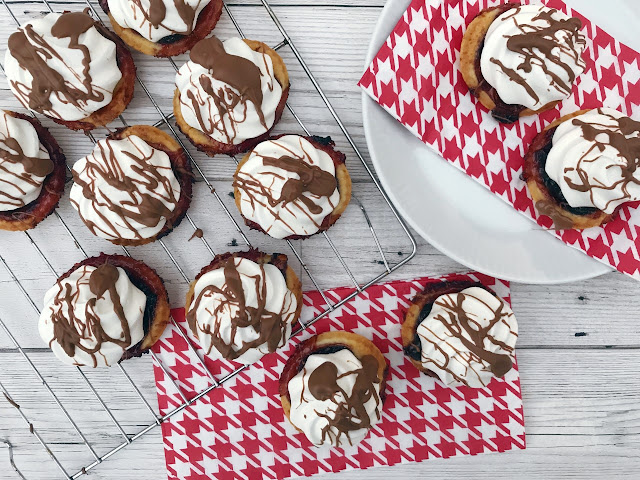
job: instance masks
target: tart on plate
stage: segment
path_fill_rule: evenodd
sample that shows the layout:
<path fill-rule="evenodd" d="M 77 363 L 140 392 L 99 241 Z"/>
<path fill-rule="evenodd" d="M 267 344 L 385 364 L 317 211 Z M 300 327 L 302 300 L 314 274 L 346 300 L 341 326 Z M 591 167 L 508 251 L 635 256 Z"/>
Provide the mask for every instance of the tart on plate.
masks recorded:
<path fill-rule="evenodd" d="M 213 30 L 221 15 L 223 4 L 223 0 L 184 0 L 179 2 L 163 0 L 98 0 L 104 12 L 108 14 L 112 27 L 117 35 L 130 47 L 145 54 L 160 57 L 169 57 L 184 53 L 193 47 L 196 43 L 204 38 Z"/>
<path fill-rule="evenodd" d="M 9 85 L 12 91 L 25 108 L 44 115 L 73 130 L 90 130 L 108 124 L 123 112 L 133 97 L 136 69 L 131 55 L 122 41 L 97 22 L 86 12 L 51 13 L 25 24 L 9 37 L 4 66 Z"/>
<path fill-rule="evenodd" d="M 511 308 L 491 291 L 479 283 L 468 281 L 444 281 L 427 284 L 423 291 L 417 294 L 406 314 L 401 329 L 401 336 L 405 354 L 420 371 L 439 380 L 444 384 L 451 387 L 464 386 L 479 388 L 487 386 L 493 378 L 500 378 L 510 371 L 515 361 L 515 346 L 518 336 L 518 325 Z"/>
<path fill-rule="evenodd" d="M 289 94 L 289 76 L 282 58 L 272 49 L 262 42 L 237 38 L 229 38 L 223 42 L 214 36 L 200 41 L 191 49 L 190 58 L 177 73 L 173 104 L 174 115 L 179 128 L 197 148 L 210 156 L 221 154 L 233 155 L 247 151 L 268 137 L 271 131 L 280 119 Z"/>
<path fill-rule="evenodd" d="M 170 233 L 180 222 L 186 213 L 191 201 L 192 177 L 190 163 L 183 150 L 173 137 L 152 126 L 136 125 L 118 130 L 96 144 L 91 154 L 77 161 L 72 170 L 74 182 L 70 194 L 71 203 L 92 233 L 115 244 L 135 246 L 149 243 Z"/>
<path fill-rule="evenodd" d="M 0 230 L 21 231 L 33 228 L 55 210 L 64 191 L 66 174 L 66 163 L 64 154 L 56 141 L 45 127 L 35 118 L 14 112 L 0 109 Z"/>
<path fill-rule="evenodd" d="M 207 355 L 213 358 L 229 360 L 245 364 L 255 363 L 266 354 L 271 353 L 284 346 L 290 338 L 293 326 L 298 322 L 302 305 L 301 283 L 293 270 L 288 264 L 287 256 L 282 254 L 266 254 L 254 249 L 245 252 L 227 253 L 216 256 L 210 264 L 203 268 L 191 284 L 187 294 L 185 310 L 188 325 Z"/>
<path fill-rule="evenodd" d="M 553 219 L 555 229 L 584 229 L 602 225 L 612 220 L 624 205 L 640 202 L 640 123 L 613 109 L 601 108 L 592 110 L 583 110 L 565 116 L 547 126 L 533 141 L 525 156 L 524 177 L 539 214 Z"/>
<path fill-rule="evenodd" d="M 61 361 L 71 365 L 95 367 L 110 366 L 126 359 L 139 356 L 147 351 L 158 341 L 170 319 L 170 307 L 167 293 L 162 280 L 155 271 L 142 262 L 129 257 L 118 255 L 103 254 L 85 259 L 75 265 L 58 279 L 55 285 L 45 294 L 44 303 L 39 322 L 39 334 Z"/>
<path fill-rule="evenodd" d="M 310 442 L 317 446 L 345 447 L 355 445 L 363 440 L 371 428 L 381 421 L 388 370 L 387 362 L 378 348 L 369 340 L 357 334 L 333 331 L 316 335 L 300 343 L 286 364 L 280 378 L 279 390 L 284 413 L 296 430 L 303 432 Z"/>
<path fill-rule="evenodd" d="M 586 62 L 582 57 L 586 44 L 584 35 L 580 32 L 582 24 L 579 18 L 572 18 L 557 10 L 541 5 L 521 5 L 517 3 L 507 3 L 481 11 L 469 25 L 462 41 L 460 56 L 460 67 L 464 79 L 474 96 L 490 111 L 495 119 L 503 123 L 513 123 L 523 116 L 534 115 L 553 108 L 570 96 L 575 80 L 586 70 Z"/>
<path fill-rule="evenodd" d="M 296 135 L 282 135 L 260 143 L 241 160 L 234 175 L 234 196 L 236 205 L 249 227 L 279 239 L 303 239 L 328 229 L 338 220 L 349 204 L 351 197 L 351 180 L 345 162 L 345 155 L 334 149 L 334 143 L 330 137 L 304 137 Z"/>

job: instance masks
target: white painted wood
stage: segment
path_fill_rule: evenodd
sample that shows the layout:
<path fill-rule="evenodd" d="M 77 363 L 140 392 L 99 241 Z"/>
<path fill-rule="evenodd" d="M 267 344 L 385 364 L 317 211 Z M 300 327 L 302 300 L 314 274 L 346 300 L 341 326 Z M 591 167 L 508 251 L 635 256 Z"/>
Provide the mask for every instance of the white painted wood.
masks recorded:
<path fill-rule="evenodd" d="M 573 285 L 549 286 L 513 285 L 513 303 L 520 325 L 519 359 L 522 375 L 529 448 L 526 452 L 426 462 L 422 464 L 317 477 L 354 480 L 432 476 L 436 478 L 588 478 L 633 478 L 640 465 L 637 453 L 640 428 L 638 361 L 640 346 L 639 308 L 635 300 L 638 284 L 620 274 L 611 275 Z M 366 147 L 361 122 L 360 94 L 356 84 L 362 70 L 368 40 L 384 0 L 278 0 L 271 3 L 365 155 Z M 37 338 L 35 314 L 5 269 L 0 266 L 0 317 L 9 327 L 100 453 L 116 446 L 122 440 L 76 371 L 62 367 Z M 21 356 L 12 350 L 8 338 L 0 331 L 0 380 L 16 399 L 65 465 L 80 468 L 90 456 Z M 93 478 L 160 479 L 165 475 L 160 433 L 158 428 L 120 452 L 92 472 Z M 360 283 L 384 270 L 360 211 L 353 204 L 330 234 Z M 55 279 L 24 234 L 0 233 L 0 251 L 39 309 L 43 294 Z M 357 159 L 350 159 L 349 166 L 355 181 L 354 192 L 368 210 L 389 261 L 396 264 L 411 249 Z M 0 438 L 9 438 L 16 446 L 16 461 L 30 480 L 60 478 L 55 467 L 10 405 L 0 398 Z M 135 433 L 153 420 L 143 404 L 115 369 L 87 373 L 128 434 Z M 205 185 L 199 181 L 190 213 L 216 252 L 242 248 L 241 239 Z M 314 133 L 331 134 L 339 140 L 338 130 L 286 48 L 280 51 L 288 64 L 293 83 L 291 103 Z M 52 216 L 30 234 L 60 274 L 83 257 L 58 221 Z M 323 288 L 349 284 L 349 279 L 322 237 L 294 243 Z M 211 258 L 200 240 L 187 241 L 193 229 L 185 222 L 165 240 L 189 279 Z M 173 305 L 180 306 L 187 284 L 160 246 L 152 245 L 132 249 L 132 254 L 153 266 L 165 280 Z M 416 258 L 391 278 L 404 278 L 466 271 L 420 239 Z M 281 39 L 256 0 L 232 2 L 232 9 L 248 36 L 276 45 Z M 167 61 L 135 55 L 140 74 L 168 114 L 174 71 Z M 225 158 L 209 159 L 191 150 L 235 218 L 240 221 L 229 193 L 233 160 Z M 77 236 L 81 246 L 91 255 L 104 251 L 119 254 L 119 249 L 87 233 L 65 196 L 58 211 Z M 136 359 L 123 364 L 153 406 L 156 402 L 150 359 Z M 70 164 L 90 150 L 91 141 L 55 125 L 51 130 L 64 148 Z M 129 122 L 152 123 L 158 119 L 155 111 L 138 86 L 135 100 L 125 114 Z M 285 244 L 248 231 L 251 241 L 265 250 L 289 252 Z M 0 6 L 0 60 L 13 25 Z M 18 108 L 17 103 L 0 81 L 2 108 Z M 0 478 L 12 479 L 5 450 L 0 449 Z M 38 3 L 17 2 L 16 13 L 23 9 L 31 15 L 44 9 Z M 226 15 L 215 32 L 224 38 L 235 33 Z M 299 131 L 294 119 L 286 115 L 278 131 Z M 82 1 L 53 3 L 55 8 L 82 8 Z M 313 286 L 295 259 L 291 260 L 307 288 Z M 343 139 L 338 146 L 349 153 Z"/>

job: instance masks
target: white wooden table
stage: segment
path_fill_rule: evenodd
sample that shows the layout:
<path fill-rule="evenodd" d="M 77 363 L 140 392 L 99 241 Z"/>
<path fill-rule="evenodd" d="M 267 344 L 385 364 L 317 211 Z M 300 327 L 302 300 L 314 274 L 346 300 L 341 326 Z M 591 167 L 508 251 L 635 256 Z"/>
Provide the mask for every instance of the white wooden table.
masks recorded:
<path fill-rule="evenodd" d="M 320 477 L 342 479 L 430 477 L 437 478 L 636 478 L 640 463 L 640 338 L 638 284 L 617 273 L 577 284 L 553 286 L 513 285 L 513 305 L 519 321 L 521 334 L 518 349 L 524 399 L 528 447 L 526 451 L 446 460 Z M 356 85 L 363 67 L 368 41 L 385 0 L 276 0 L 272 5 L 362 150 L 367 152 L 362 128 L 360 92 Z M 0 315 L 91 441 L 103 452 L 121 442 L 114 427 L 75 370 L 62 367 L 37 336 L 36 315 L 3 266 L 0 266 Z M 59 457 L 72 465 L 89 456 L 32 371 L 4 334 L 0 331 L 0 379 Z M 93 478 L 158 479 L 166 477 L 160 431 L 155 429 L 90 472 Z M 0 437 L 14 443 L 16 462 L 28 479 L 60 478 L 59 472 L 11 406 L 0 398 Z M 0 255 L 5 258 L 38 307 L 55 279 L 24 234 L 0 233 Z M 380 271 L 375 250 L 357 209 L 352 207 L 331 234 L 359 281 L 364 281 Z M 127 432 L 134 433 L 150 422 L 142 404 L 124 382 L 113 382 L 114 372 L 101 370 L 86 373 Z M 400 258 L 411 250 L 364 170 L 353 161 L 354 190 L 376 222 L 393 227 L 378 229 L 388 258 Z M 191 213 L 216 252 L 237 248 L 238 236 L 201 181 L 197 183 Z M 296 65 L 290 65 L 293 82 L 291 104 L 315 133 L 338 135 L 338 131 Z M 83 257 L 55 218 L 49 218 L 31 234 L 59 273 Z M 350 283 L 320 238 L 296 244 L 324 288 Z M 392 277 L 403 278 L 467 271 L 420 239 L 416 258 Z M 193 230 L 184 222 L 166 241 L 190 279 L 208 261 L 209 255 L 199 242 L 186 243 Z M 174 306 L 180 306 L 187 285 L 157 244 L 133 249 L 133 254 L 156 268 L 166 282 Z M 281 40 L 256 0 L 239 1 L 231 6 L 248 36 L 276 44 Z M 135 55 L 139 71 L 168 113 L 174 73 L 168 62 Z M 89 255 L 105 251 L 119 254 L 118 249 L 89 235 L 65 197 L 59 211 Z M 234 162 L 224 159 L 208 160 L 196 153 L 196 157 L 221 196 L 233 208 L 228 194 Z M 150 358 L 125 362 L 125 368 L 152 404 L 156 404 Z M 81 135 L 55 126 L 52 130 L 71 163 L 91 150 L 91 143 Z M 130 122 L 153 123 L 158 117 L 138 87 L 134 103 L 125 114 Z M 8 15 L 0 8 L 0 43 L 3 55 L 7 36 L 15 29 Z M 282 244 L 251 233 L 249 238 L 263 249 L 286 251 Z M 6 451 L 0 448 L 0 479 L 17 478 L 9 468 Z M 1 80 L 1 108 L 20 109 Z M 44 10 L 40 3 L 16 2 L 15 11 L 27 10 L 31 15 Z M 222 37 L 234 34 L 229 18 L 224 17 L 216 31 Z M 295 129 L 291 116 L 284 117 L 280 131 Z"/>

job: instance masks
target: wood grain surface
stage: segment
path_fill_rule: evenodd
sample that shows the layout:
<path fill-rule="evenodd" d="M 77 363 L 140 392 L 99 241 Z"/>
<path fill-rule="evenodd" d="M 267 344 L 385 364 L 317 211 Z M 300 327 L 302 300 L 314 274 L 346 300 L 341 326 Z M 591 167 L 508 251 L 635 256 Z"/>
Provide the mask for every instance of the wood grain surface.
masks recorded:
<path fill-rule="evenodd" d="M 593 280 L 558 286 L 512 285 L 512 296 L 521 331 L 518 355 L 524 396 L 528 449 L 522 452 L 465 458 L 315 477 L 324 479 L 351 480 L 430 477 L 434 478 L 527 479 L 638 478 L 640 438 L 640 332 L 637 282 L 616 273 Z M 366 157 L 366 144 L 362 127 L 360 92 L 356 84 L 362 71 L 368 42 L 385 0 L 277 0 L 271 4 Z M 60 365 L 37 335 L 37 314 L 5 268 L 0 264 L 0 316 L 100 455 L 122 442 L 122 437 L 78 372 Z M 289 49 L 281 50 L 292 77 L 291 105 L 313 133 L 334 136 L 340 148 L 353 157 L 347 162 L 354 179 L 354 193 L 367 209 L 389 262 L 395 264 L 411 252 L 412 247 L 362 166 L 351 151 Z M 71 474 L 93 459 L 21 354 L 17 352 L 7 336 L 0 330 L 0 380 Z M 329 234 L 358 282 L 364 282 L 385 271 L 362 213 L 354 202 Z M 156 428 L 90 472 L 93 479 L 162 479 L 166 476 L 160 431 Z M 0 397 L 0 437 L 14 443 L 15 461 L 29 480 L 61 478 L 60 473 L 12 406 Z M 84 372 L 127 433 L 134 434 L 154 420 L 123 374 L 115 368 Z M 0 232 L 0 253 L 39 309 L 43 295 L 56 279 L 25 234 Z M 242 239 L 204 182 L 198 181 L 190 214 L 215 253 L 243 248 Z M 322 288 L 349 285 L 351 280 L 322 236 L 294 244 Z M 54 216 L 32 231 L 30 236 L 60 274 L 84 256 Z M 191 279 L 211 257 L 200 240 L 187 241 L 194 229 L 185 221 L 165 241 L 186 276 Z M 182 305 L 187 283 L 158 243 L 131 249 L 132 254 L 152 266 L 164 278 L 174 307 Z M 168 115 L 175 71 L 168 61 L 134 54 L 140 75 Z M 248 0 L 228 3 L 247 36 L 275 45 L 282 40 L 258 1 Z M 391 277 L 396 279 L 467 271 L 419 238 L 416 258 Z M 242 222 L 229 195 L 234 161 L 225 157 L 210 159 L 189 149 L 236 220 Z M 91 235 L 69 204 L 67 192 L 58 211 L 89 256 L 101 252 L 120 253 L 120 249 Z M 157 407 L 150 358 L 128 361 L 122 364 L 152 406 Z M 64 149 L 70 166 L 93 146 L 88 138 L 45 121 Z M 138 84 L 135 99 L 124 115 L 129 123 L 155 123 L 159 116 Z M 286 244 L 243 229 L 252 243 L 263 249 L 291 254 Z M 41 3 L 16 1 L 9 3 L 20 21 L 46 11 Z M 15 28 L 11 18 L 0 5 L 0 59 L 4 58 L 5 41 Z M 0 86 L 1 108 L 22 110 L 2 79 Z M 0 479 L 18 478 L 10 469 L 6 450 L 0 447 Z M 295 120 L 287 111 L 277 132 L 300 132 Z M 215 32 L 224 39 L 236 32 L 225 14 Z M 84 3 L 77 1 L 52 3 L 53 9 L 82 9 Z M 307 290 L 313 286 L 294 257 L 292 261 Z"/>

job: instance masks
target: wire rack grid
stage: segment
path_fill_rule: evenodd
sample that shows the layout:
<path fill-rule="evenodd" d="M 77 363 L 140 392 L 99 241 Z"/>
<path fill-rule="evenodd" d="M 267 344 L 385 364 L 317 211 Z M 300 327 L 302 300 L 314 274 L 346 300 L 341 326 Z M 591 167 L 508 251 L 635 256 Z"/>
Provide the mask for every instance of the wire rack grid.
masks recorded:
<path fill-rule="evenodd" d="M 99 453 L 99 446 L 92 444 L 53 389 L 1 317 L 0 328 L 22 357 L 92 457 L 92 461 L 74 473 L 70 473 L 53 451 L 22 408 L 15 409 L 66 479 L 76 479 L 86 474 L 95 467 L 179 412 L 187 408 L 199 399 L 249 367 L 243 366 L 217 380 L 194 346 L 190 337 L 172 317 L 172 324 L 187 343 L 195 359 L 210 380 L 210 385 L 188 398 L 172 374 L 154 352 L 149 352 L 154 362 L 163 372 L 182 400 L 181 404 L 163 415 L 155 411 L 138 386 L 120 363 L 116 368 L 117 374 L 129 385 L 154 420 L 133 435 L 127 434 L 109 406 L 108 406 L 81 367 L 75 367 L 82 383 L 86 384 L 122 437 L 123 442 L 107 451 Z M 282 37 L 282 41 L 273 47 L 276 51 L 288 47 L 329 112 L 386 204 L 402 232 L 411 245 L 411 251 L 395 264 L 388 261 L 375 229 L 364 206 L 354 194 L 353 198 L 366 223 L 381 259 L 378 263 L 384 266 L 384 270 L 363 284 L 359 283 L 327 231 L 323 233 L 324 238 L 353 284 L 353 292 L 338 302 L 330 301 L 300 254 L 291 241 L 285 241 L 311 282 L 320 293 L 326 305 L 326 309 L 314 318 L 300 325 L 292 334 L 292 342 L 299 333 L 315 322 L 400 268 L 415 256 L 417 247 L 414 238 L 376 179 L 347 129 L 267 0 L 259 0 Z M 160 118 L 154 126 L 168 129 L 184 149 L 196 171 L 207 186 L 245 244 L 251 248 L 251 243 L 206 176 L 183 142 L 172 122 L 173 114 L 166 114 L 142 79 L 136 74 L 137 82 L 153 106 Z M 33 310 L 39 315 L 39 307 L 4 257 L 0 254 L 0 261 Z M 60 274 L 30 233 L 26 230 L 25 237 L 56 278 Z M 161 239 L 156 242 L 167 256 L 185 282 L 190 283 L 189 278 L 166 243 Z M 86 258 L 87 253 L 61 215 L 57 211 L 53 213 L 70 239 Z M 21 25 L 13 10 L 18 4 L 5 0 L 0 0 L 16 26 Z M 223 7 L 240 36 L 244 38 L 244 33 L 226 2 Z M 288 102 L 286 107 L 301 129 L 309 136 L 310 132 Z M 85 0 L 86 6 L 94 17 L 103 22 L 95 5 L 89 0 Z M 212 257 L 216 254 L 205 236 L 200 236 L 201 242 Z M 4 384 L 0 380 L 0 389 L 8 402 L 16 405 Z M 12 466 L 20 477 L 24 478 L 14 464 L 11 444 L 5 441 L 9 451 Z M 199 227 L 188 213 L 185 218 L 195 232 Z M 54 11 L 51 3 L 47 0 L 39 0 L 49 13 Z M 173 59 L 169 58 L 172 67 L 177 71 L 178 67 Z M 130 125 L 121 114 L 120 120 L 124 126 Z M 122 251 L 127 257 L 131 255 L 126 247 L 122 247 Z M 88 137 L 95 143 L 97 139 L 89 132 Z"/>

